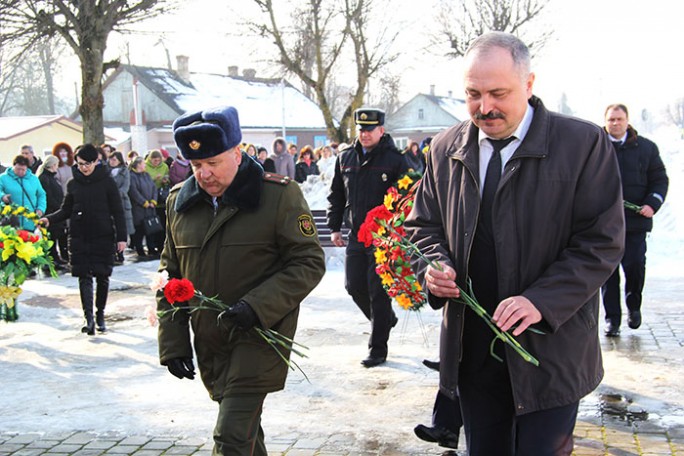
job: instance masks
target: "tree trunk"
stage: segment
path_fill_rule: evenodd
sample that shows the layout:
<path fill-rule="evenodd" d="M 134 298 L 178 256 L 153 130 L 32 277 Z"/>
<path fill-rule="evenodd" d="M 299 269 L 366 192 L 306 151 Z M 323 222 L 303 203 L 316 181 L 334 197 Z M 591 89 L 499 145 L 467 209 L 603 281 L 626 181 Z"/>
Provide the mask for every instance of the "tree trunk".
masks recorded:
<path fill-rule="evenodd" d="M 103 63 L 104 45 L 94 41 L 89 45 L 82 45 L 83 55 L 81 62 L 82 81 L 80 113 L 83 125 L 83 139 L 84 143 L 91 143 L 97 145 L 104 143 L 103 110 L 104 102 L 102 90 Z"/>
<path fill-rule="evenodd" d="M 45 44 L 40 49 L 42 68 L 46 83 L 46 88 L 47 102 L 49 114 L 54 115 L 56 111 L 55 109 L 54 92 L 54 84 L 52 74 L 54 68 L 52 51 L 49 46 Z"/>

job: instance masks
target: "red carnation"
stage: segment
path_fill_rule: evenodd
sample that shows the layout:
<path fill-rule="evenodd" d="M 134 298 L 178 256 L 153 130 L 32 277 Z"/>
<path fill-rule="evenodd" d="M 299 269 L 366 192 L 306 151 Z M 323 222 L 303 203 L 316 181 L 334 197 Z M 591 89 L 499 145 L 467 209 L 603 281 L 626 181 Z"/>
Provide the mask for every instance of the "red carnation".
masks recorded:
<path fill-rule="evenodd" d="M 17 234 L 24 242 L 28 242 L 29 240 L 30 234 L 28 231 L 24 230 L 19 230 L 18 229 Z"/>
<path fill-rule="evenodd" d="M 364 222 L 361 226 L 358 233 L 357 237 L 358 241 L 363 243 L 365 247 L 369 247 L 373 242 L 372 228 L 371 224 L 375 225 L 373 220 L 369 221 L 367 217 L 366 222 Z"/>
<path fill-rule="evenodd" d="M 174 304 L 176 302 L 185 302 L 190 300 L 194 295 L 195 291 L 194 286 L 190 280 L 184 278 L 182 279 L 170 279 L 166 286 L 164 288 L 164 295 L 170 304 Z"/>

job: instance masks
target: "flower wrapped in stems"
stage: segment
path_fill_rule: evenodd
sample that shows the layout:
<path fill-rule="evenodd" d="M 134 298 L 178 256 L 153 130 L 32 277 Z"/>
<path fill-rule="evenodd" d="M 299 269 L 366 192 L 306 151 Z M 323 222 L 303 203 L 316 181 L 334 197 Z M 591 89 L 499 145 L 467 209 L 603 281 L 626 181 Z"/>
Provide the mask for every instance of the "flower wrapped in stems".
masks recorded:
<path fill-rule="evenodd" d="M 221 325 L 222 317 L 231 307 L 223 302 L 216 296 L 211 297 L 205 295 L 200 291 L 196 289 L 191 281 L 185 278 L 179 279 L 175 278 L 169 279 L 167 271 L 162 271 L 151 281 L 150 288 L 154 291 L 162 291 L 171 308 L 167 310 L 157 311 L 156 316 L 160 318 L 170 313 L 172 318 L 178 311 L 186 311 L 191 314 L 202 310 L 208 310 L 217 312 L 217 325 Z M 251 330 L 255 331 L 259 337 L 265 341 L 292 370 L 298 369 L 308 381 L 308 377 L 296 362 L 285 357 L 278 348 L 283 348 L 298 356 L 305 358 L 308 356 L 303 352 L 309 348 L 272 329 L 264 329 L 255 325 Z M 187 305 L 191 299 L 196 299 L 199 303 L 195 305 Z M 151 323 L 155 320 L 148 316 Z"/>
<path fill-rule="evenodd" d="M 637 213 L 641 213 L 642 206 L 633 203 L 626 200 L 623 200 L 623 204 L 626 209 L 631 210 Z"/>
<path fill-rule="evenodd" d="M 428 301 L 425 294 L 408 264 L 411 257 L 416 256 L 435 269 L 443 270 L 441 264 L 432 261 L 423 255 L 416 245 L 409 241 L 403 227 L 405 219 L 412 207 L 416 183 L 395 200 L 395 191 L 392 187 L 387 193 L 384 204 L 370 210 L 359 232 L 359 239 L 367 246 L 374 245 L 378 272 L 389 295 L 395 298 L 403 308 L 418 309 Z M 489 348 L 491 356 L 500 361 L 503 361 L 494 351 L 494 345 L 498 339 L 512 347 L 516 353 L 529 363 L 538 366 L 540 362 L 522 347 L 512 334 L 498 328 L 492 318 L 473 296 L 470 280 L 468 293 L 459 286 L 460 298 L 455 301 L 463 303 L 485 321 L 495 335 Z M 532 332 L 543 334 L 533 328 L 527 328 Z"/>
<path fill-rule="evenodd" d="M 14 217 L 21 217 L 34 223 L 37 227 L 33 232 L 9 225 L 0 225 L 0 320 L 15 321 L 18 317 L 16 305 L 16 300 L 22 291 L 20 287 L 31 273 L 42 268 L 47 268 L 51 276 L 57 276 L 49 251 L 54 242 L 49 239 L 48 231 L 38 224 L 38 216 L 24 207 L 15 204 L 4 206 L 0 212 L 0 217 L 6 221 Z"/>

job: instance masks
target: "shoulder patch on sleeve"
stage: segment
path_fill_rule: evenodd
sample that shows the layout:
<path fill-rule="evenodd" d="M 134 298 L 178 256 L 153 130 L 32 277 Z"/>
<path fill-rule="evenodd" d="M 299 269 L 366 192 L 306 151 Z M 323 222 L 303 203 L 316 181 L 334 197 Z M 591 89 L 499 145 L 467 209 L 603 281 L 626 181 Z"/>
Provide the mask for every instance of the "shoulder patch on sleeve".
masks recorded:
<path fill-rule="evenodd" d="M 289 184 L 293 180 L 288 176 L 282 175 L 274 173 L 265 172 L 263 176 L 263 180 L 267 182 L 278 183 L 276 184 L 285 185 Z"/>
<path fill-rule="evenodd" d="M 316 233 L 316 228 L 311 216 L 308 214 L 303 214 L 298 217 L 298 221 L 299 229 L 302 234 L 307 237 L 313 237 Z"/>

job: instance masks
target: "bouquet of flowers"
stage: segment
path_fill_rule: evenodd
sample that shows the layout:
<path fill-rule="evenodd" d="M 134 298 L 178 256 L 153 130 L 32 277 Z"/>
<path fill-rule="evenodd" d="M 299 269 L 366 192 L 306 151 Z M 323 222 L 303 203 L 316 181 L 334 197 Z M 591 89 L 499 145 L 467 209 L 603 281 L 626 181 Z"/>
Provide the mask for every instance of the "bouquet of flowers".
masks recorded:
<path fill-rule="evenodd" d="M 54 241 L 49 240 L 47 230 L 36 224 L 37 228 L 32 232 L 10 225 L 0 225 L 0 254 L 2 261 L 0 265 L 0 320 L 9 321 L 14 321 L 18 319 L 16 301 L 22 291 L 21 286 L 31 272 L 43 267 L 48 267 L 51 276 L 57 276 L 52 259 L 48 253 Z M 22 206 L 14 205 L 6 205 L 0 213 L 3 219 L 8 219 L 12 217 L 22 217 L 32 222 L 37 223 L 39 217 Z"/>
<path fill-rule="evenodd" d="M 205 295 L 200 291 L 196 289 L 191 281 L 185 278 L 177 279 L 168 277 L 168 271 L 161 271 L 151 283 L 150 288 L 154 291 L 162 291 L 167 301 L 171 304 L 172 308 L 167 310 L 157 311 L 156 316 L 160 318 L 165 315 L 170 313 L 172 317 L 179 311 L 186 311 L 190 313 L 202 310 L 217 311 L 217 325 L 221 325 L 221 318 L 230 306 L 222 302 L 217 296 L 211 297 Z M 285 357 L 277 347 L 283 348 L 301 357 L 308 357 L 301 349 L 309 348 L 283 335 L 272 329 L 264 329 L 256 326 L 252 328 L 267 344 L 273 348 L 278 355 L 292 370 L 296 369 L 300 371 L 308 381 L 308 378 L 296 362 Z M 187 304 L 193 298 L 198 299 L 198 304 L 192 306 Z M 148 315 L 149 323 L 156 323 L 152 315 Z"/>
<path fill-rule="evenodd" d="M 401 306 L 407 309 L 416 310 L 423 306 L 427 299 L 410 266 L 409 259 L 415 255 L 432 267 L 441 270 L 441 265 L 433 262 L 423 255 L 415 244 L 408 240 L 403 225 L 405 219 L 412 207 L 417 183 L 411 178 L 410 173 L 399 180 L 397 186 L 389 189 L 385 198 L 385 203 L 369 211 L 357 237 L 368 247 L 372 244 L 376 249 L 375 254 L 377 266 L 376 271 L 380 276 L 389 295 L 394 297 Z M 493 332 L 495 336 L 490 346 L 490 353 L 494 358 L 503 361 L 494 351 L 495 341 L 500 340 L 509 345 L 526 361 L 538 367 L 539 361 L 524 349 L 520 343 L 508 332 L 500 331 L 488 313 L 473 296 L 472 289 L 467 292 L 459 287 L 460 294 L 458 301 L 463 303 L 483 319 Z M 536 329 L 528 328 L 531 332 L 542 333 Z"/>

